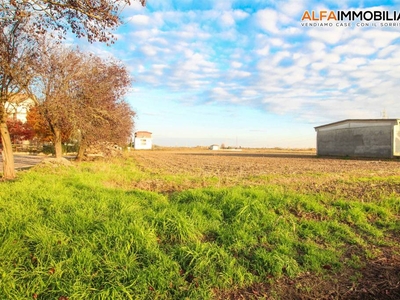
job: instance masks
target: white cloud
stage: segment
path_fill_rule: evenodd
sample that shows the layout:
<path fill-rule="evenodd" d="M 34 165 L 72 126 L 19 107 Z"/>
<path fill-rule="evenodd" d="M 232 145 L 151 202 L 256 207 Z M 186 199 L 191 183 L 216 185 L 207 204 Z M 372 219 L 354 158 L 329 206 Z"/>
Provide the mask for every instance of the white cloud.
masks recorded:
<path fill-rule="evenodd" d="M 386 48 L 380 50 L 378 54 L 378 57 L 382 57 L 383 58 L 389 56 L 394 52 L 399 49 L 398 48 L 396 45 L 392 45 L 385 47 Z"/>
<path fill-rule="evenodd" d="M 225 0 L 223 1 L 213 1 L 214 7 L 213 7 L 215 11 L 219 11 L 230 10 L 232 6 L 232 0 Z"/>
<path fill-rule="evenodd" d="M 308 30 L 308 35 L 312 38 L 318 41 L 322 41 L 325 43 L 333 45 L 342 42 L 346 41 L 348 37 L 347 34 L 348 29 L 346 28 L 338 28 L 336 27 L 332 28 L 328 28 L 322 27 L 324 28 L 313 28 Z"/>
<path fill-rule="evenodd" d="M 231 67 L 235 68 L 239 68 L 242 67 L 243 63 L 236 61 L 232 61 L 231 63 Z"/>
<path fill-rule="evenodd" d="M 393 41 L 394 40 L 399 38 L 400 37 L 400 33 L 398 32 L 391 31 L 375 30 L 368 30 L 364 33 L 364 37 L 369 40 L 372 40 L 372 45 L 377 48 L 383 48 L 389 46 Z"/>
<path fill-rule="evenodd" d="M 141 41 L 145 41 L 149 39 L 159 35 L 160 33 L 161 32 L 157 29 L 153 28 L 154 29 L 145 30 L 141 30 L 129 32 L 127 35 L 134 40 L 132 41 L 128 41 L 129 45 L 131 43 L 134 45 L 132 46 L 136 46 L 138 38 Z"/>
<path fill-rule="evenodd" d="M 236 21 L 237 20 L 243 20 L 249 17 L 249 13 L 246 12 L 242 10 L 238 9 L 237 9 L 233 11 L 233 15 Z"/>
<path fill-rule="evenodd" d="M 311 65 L 311 69 L 312 68 L 315 70 L 321 70 L 325 68 L 326 68 L 327 65 L 325 63 L 317 62 L 316 63 L 312 63 Z"/>
<path fill-rule="evenodd" d="M 163 4 L 155 3 L 152 10 L 158 7 L 159 11 L 138 11 L 129 24 L 130 32 L 119 32 L 121 43 L 125 43 L 127 51 L 119 50 L 126 58 L 142 92 L 157 87 L 169 93 L 183 95 L 175 98 L 182 103 L 223 103 L 227 105 L 242 105 L 252 107 L 263 107 L 266 111 L 278 114 L 294 115 L 299 119 L 327 120 L 371 116 L 379 110 L 383 103 L 389 103 L 393 113 L 400 115 L 400 103 L 395 99 L 400 92 L 398 85 L 400 77 L 400 47 L 399 42 L 400 34 L 397 30 L 381 28 L 320 28 L 302 27 L 296 17 L 311 6 L 304 1 L 280 2 L 274 6 L 258 2 L 259 9 L 232 9 L 233 3 L 220 1 L 217 9 L 177 11 L 170 3 Z M 319 5 L 326 9 L 331 3 L 325 2 Z"/>
<path fill-rule="evenodd" d="M 245 71 L 236 70 L 232 70 L 230 71 L 229 72 L 229 77 L 236 79 L 238 79 L 251 76 L 252 73 Z"/>
<path fill-rule="evenodd" d="M 282 45 L 282 48 L 285 44 L 284 40 L 281 38 L 268 38 L 268 40 L 271 46 L 281 47 Z M 262 38 L 266 38 L 264 35 Z"/>
<path fill-rule="evenodd" d="M 334 64 L 340 62 L 341 58 L 338 54 L 334 53 L 330 53 L 328 54 L 327 54 L 323 60 L 327 65 Z"/>
<path fill-rule="evenodd" d="M 347 65 L 351 65 L 357 67 L 361 65 L 363 65 L 367 63 L 367 59 L 364 57 L 356 57 L 354 58 L 346 58 L 343 63 Z"/>
<path fill-rule="evenodd" d="M 297 16 L 305 10 L 306 8 L 302 0 L 292 0 L 290 1 L 285 1 L 279 6 L 281 13 L 285 14 L 291 17 L 295 17 Z"/>
<path fill-rule="evenodd" d="M 280 32 L 277 26 L 278 20 L 278 14 L 275 10 L 269 9 L 263 9 L 265 10 L 258 11 L 255 16 L 256 21 L 259 27 L 268 32 L 275 33 L 275 34 Z"/>
<path fill-rule="evenodd" d="M 157 55 L 157 51 L 156 47 L 151 46 L 149 45 L 145 45 L 140 48 L 140 49 L 143 54 L 147 56 L 155 56 Z"/>
<path fill-rule="evenodd" d="M 351 55 L 370 55 L 376 52 L 377 48 L 373 47 L 367 40 L 359 38 L 355 39 L 354 39 L 346 44 L 340 45 L 336 47 L 334 51 L 338 54 L 340 55 L 344 54 Z"/>
<path fill-rule="evenodd" d="M 230 93 L 225 90 L 224 88 L 220 87 L 216 87 L 211 90 L 211 91 L 214 97 L 218 97 L 218 99 L 223 99 L 228 98 L 230 97 Z"/>
<path fill-rule="evenodd" d="M 150 18 L 148 16 L 144 15 L 135 15 L 129 19 L 129 23 L 130 22 L 135 25 L 148 25 L 150 21 Z"/>
<path fill-rule="evenodd" d="M 326 47 L 325 43 L 318 41 L 313 41 L 309 43 L 308 46 L 311 50 L 316 52 L 325 50 L 326 48 Z"/>
<path fill-rule="evenodd" d="M 263 56 L 268 55 L 270 50 L 270 47 L 268 46 L 264 46 L 266 47 L 263 47 L 259 49 L 258 49 L 255 51 L 258 55 Z"/>
<path fill-rule="evenodd" d="M 243 96 L 241 97 L 247 98 L 256 97 L 260 95 L 258 91 L 254 90 L 247 90 L 247 89 L 243 91 L 241 95 Z"/>
<path fill-rule="evenodd" d="M 234 26 L 235 24 L 235 20 L 232 14 L 228 12 L 224 12 L 221 16 L 220 18 L 220 22 L 223 26 L 227 27 Z"/>

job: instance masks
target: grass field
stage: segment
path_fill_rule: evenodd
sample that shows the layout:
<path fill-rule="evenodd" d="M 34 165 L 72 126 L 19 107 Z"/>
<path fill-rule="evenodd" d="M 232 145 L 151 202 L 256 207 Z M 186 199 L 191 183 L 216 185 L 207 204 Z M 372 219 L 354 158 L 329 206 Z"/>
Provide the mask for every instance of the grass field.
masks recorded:
<path fill-rule="evenodd" d="M 400 299 L 400 160 L 367 160 L 319 158 L 309 152 L 288 152 L 244 151 L 240 152 L 184 151 L 144 151 L 131 153 L 109 161 L 86 162 L 67 167 L 39 166 L 20 173 L 16 182 L 0 182 L 0 299 L 282 299 Z"/>

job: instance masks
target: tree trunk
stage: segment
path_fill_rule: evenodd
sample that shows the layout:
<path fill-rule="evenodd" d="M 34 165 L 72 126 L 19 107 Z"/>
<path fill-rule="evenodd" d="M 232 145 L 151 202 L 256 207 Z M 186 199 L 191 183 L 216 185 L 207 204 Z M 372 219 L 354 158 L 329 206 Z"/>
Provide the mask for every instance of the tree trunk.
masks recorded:
<path fill-rule="evenodd" d="M 14 159 L 11 140 L 8 129 L 7 124 L 7 115 L 5 111 L 4 106 L 1 110 L 1 118 L 0 127 L 1 139 L 3 147 L 2 151 L 3 167 L 3 178 L 8 179 L 14 179 L 16 176 L 14 163 Z"/>
<path fill-rule="evenodd" d="M 55 155 L 56 159 L 61 159 L 62 157 L 62 143 L 61 132 L 59 128 L 54 128 L 54 138 L 53 136 L 55 151 Z"/>
<path fill-rule="evenodd" d="M 78 151 L 76 159 L 78 161 L 82 161 L 84 154 L 87 148 L 87 144 L 84 139 L 81 139 L 81 140 Z"/>

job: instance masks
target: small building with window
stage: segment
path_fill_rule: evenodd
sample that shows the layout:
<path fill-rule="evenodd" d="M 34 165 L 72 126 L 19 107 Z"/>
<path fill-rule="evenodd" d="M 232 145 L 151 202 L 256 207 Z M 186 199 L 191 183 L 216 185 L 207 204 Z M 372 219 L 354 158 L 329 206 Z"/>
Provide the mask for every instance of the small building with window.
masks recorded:
<path fill-rule="evenodd" d="M 215 144 L 209 146 L 209 150 L 219 150 L 220 149 L 219 145 Z"/>
<path fill-rule="evenodd" d="M 147 131 L 137 131 L 134 136 L 134 140 L 133 144 L 134 149 L 139 150 L 148 150 L 152 149 L 152 133 Z"/>

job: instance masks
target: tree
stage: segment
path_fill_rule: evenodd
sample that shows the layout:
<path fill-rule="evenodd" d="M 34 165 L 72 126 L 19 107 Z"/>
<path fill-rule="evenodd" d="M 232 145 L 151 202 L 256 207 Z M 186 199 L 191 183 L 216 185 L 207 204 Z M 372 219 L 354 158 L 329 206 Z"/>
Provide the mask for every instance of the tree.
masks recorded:
<path fill-rule="evenodd" d="M 111 143 L 117 145 L 126 145 L 132 135 L 132 131 L 134 126 L 134 121 L 135 113 L 125 101 L 115 103 L 108 113 L 108 116 L 99 123 L 89 123 L 86 125 L 84 130 L 80 130 L 81 134 L 81 138 L 80 145 L 77 156 L 77 160 L 82 160 L 82 159 L 87 148 L 92 145 L 102 143 Z"/>
<path fill-rule="evenodd" d="M 131 84 L 131 79 L 125 66 L 114 60 L 110 59 L 107 60 L 91 55 L 87 57 L 85 67 L 86 72 L 81 87 L 81 93 L 78 102 L 77 110 L 75 113 L 76 127 L 79 131 L 81 136 L 80 147 L 77 158 L 81 160 L 87 146 L 97 142 L 109 142 L 121 145 L 126 144 L 132 132 L 134 123 L 133 120 L 135 113 L 123 99 Z"/>
<path fill-rule="evenodd" d="M 37 99 L 39 103 L 37 108 L 41 116 L 45 119 L 52 134 L 52 139 L 55 149 L 55 154 L 56 158 L 62 158 L 62 147 L 63 137 L 69 136 L 74 128 L 74 119 L 76 115 L 78 99 L 80 91 L 80 86 L 87 70 L 84 69 L 84 55 L 80 51 L 68 48 L 57 44 L 53 44 L 43 41 L 40 55 L 37 60 L 39 64 L 37 68 L 37 77 L 35 90 Z"/>
<path fill-rule="evenodd" d="M 11 20 L 1 20 L 0 25 L 0 131 L 3 148 L 2 154 L 3 162 L 3 177 L 7 179 L 15 178 L 14 161 L 10 136 L 7 126 L 8 115 L 5 106 L 14 96 L 24 92 L 29 94 L 29 86 L 33 77 L 33 71 L 31 67 L 31 62 L 35 60 L 36 55 L 35 48 L 35 44 L 31 37 L 26 30 L 27 19 L 13 19 Z M 4 15 L 2 11 L 0 15 Z"/>
<path fill-rule="evenodd" d="M 35 47 L 34 42 L 36 38 L 48 32 L 56 39 L 61 40 L 69 30 L 78 37 L 85 37 L 90 41 L 113 42 L 114 38 L 111 31 L 121 24 L 120 11 L 124 6 L 129 4 L 130 0 L 101 0 L 97 1 L 79 0 L 0 0 L 0 131 L 3 148 L 2 154 L 3 162 L 3 177 L 7 179 L 15 178 L 14 161 L 10 138 L 7 126 L 7 117 L 4 105 L 12 95 L 23 90 L 28 93 L 31 79 L 30 64 L 34 59 L 35 51 L 29 51 Z M 144 7 L 146 0 L 139 0 Z"/>
<path fill-rule="evenodd" d="M 10 119 L 7 120 L 7 125 L 12 143 L 15 144 L 24 141 L 32 139 L 35 134 L 34 130 L 27 122 L 23 123 L 21 120 L 8 118 Z"/>
<path fill-rule="evenodd" d="M 52 44 L 44 43 L 38 61 L 40 65 L 36 89 L 39 104 L 37 108 L 40 113 L 47 122 L 52 133 L 52 138 L 55 148 L 56 158 L 61 158 L 63 136 L 67 137 L 73 132 L 79 131 L 80 141 L 80 147 L 77 159 L 81 159 L 87 146 L 100 141 L 125 144 L 130 136 L 133 128 L 133 118 L 135 114 L 129 106 L 122 100 L 131 85 L 131 79 L 125 66 L 113 59 L 102 59 L 94 55 L 82 53 L 78 50 Z"/>
<path fill-rule="evenodd" d="M 32 128 L 34 132 L 34 137 L 36 137 L 39 142 L 50 142 L 52 139 L 52 133 L 48 124 L 45 118 L 40 114 L 38 105 L 34 107 L 30 108 L 30 109 L 27 114 L 27 120 L 26 122 L 30 128 Z"/>

